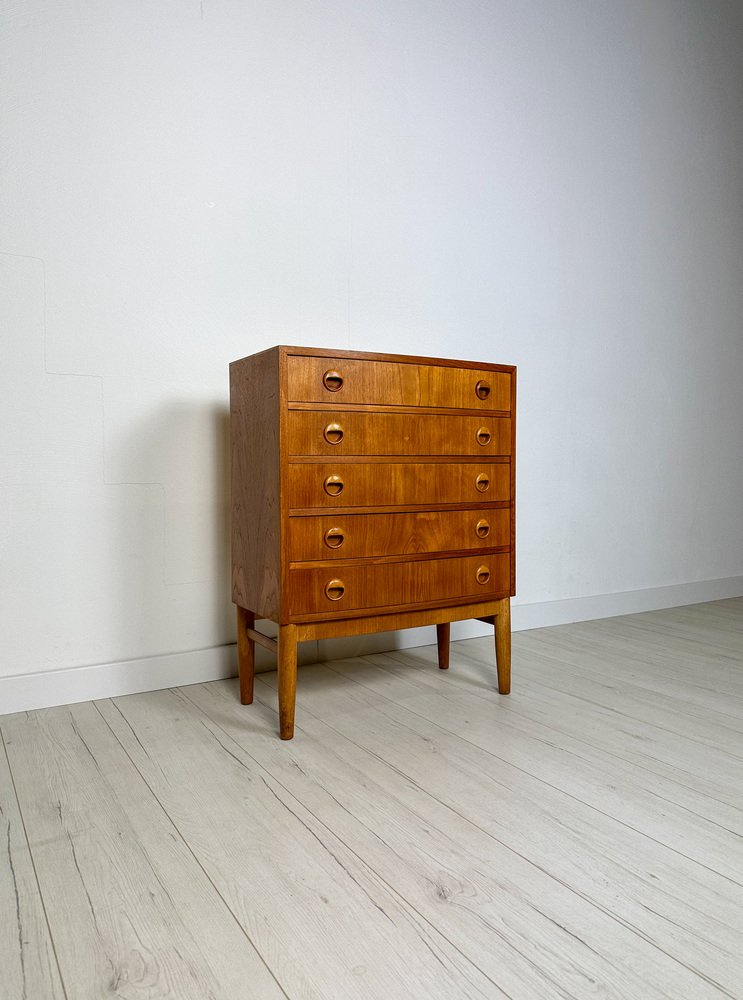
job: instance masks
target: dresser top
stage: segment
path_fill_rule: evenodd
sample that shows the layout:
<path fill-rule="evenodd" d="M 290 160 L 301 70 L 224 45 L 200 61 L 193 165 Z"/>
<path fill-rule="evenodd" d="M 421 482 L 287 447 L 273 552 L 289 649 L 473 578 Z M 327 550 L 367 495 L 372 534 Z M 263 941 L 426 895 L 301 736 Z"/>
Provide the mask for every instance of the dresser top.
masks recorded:
<path fill-rule="evenodd" d="M 382 353 L 363 352 L 344 349 L 330 349 L 281 345 L 277 345 L 249 357 L 276 352 L 285 356 L 323 357 L 388 362 L 403 364 L 430 365 L 507 372 L 516 372 L 516 366 L 505 364 L 497 364 L 481 361 L 476 361 Z M 248 359 L 243 358 L 231 363 L 237 364 Z"/>

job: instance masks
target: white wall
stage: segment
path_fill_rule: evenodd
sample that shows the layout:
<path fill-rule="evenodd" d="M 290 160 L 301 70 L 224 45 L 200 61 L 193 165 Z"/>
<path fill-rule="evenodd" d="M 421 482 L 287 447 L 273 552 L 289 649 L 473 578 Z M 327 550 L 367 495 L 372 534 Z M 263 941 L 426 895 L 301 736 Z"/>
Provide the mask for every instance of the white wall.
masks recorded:
<path fill-rule="evenodd" d="M 743 592 L 742 327 L 743 204 L 742 15 L 736 0 L 492 0 L 368 0 L 145 0 L 49 4 L 10 5 L 3 32 L 1 250 L 0 607 L 0 711 L 218 675 L 232 667 L 233 615 L 228 592 L 227 365 L 230 360 L 281 342 L 509 362 L 520 365 L 518 623 L 524 625 Z"/>

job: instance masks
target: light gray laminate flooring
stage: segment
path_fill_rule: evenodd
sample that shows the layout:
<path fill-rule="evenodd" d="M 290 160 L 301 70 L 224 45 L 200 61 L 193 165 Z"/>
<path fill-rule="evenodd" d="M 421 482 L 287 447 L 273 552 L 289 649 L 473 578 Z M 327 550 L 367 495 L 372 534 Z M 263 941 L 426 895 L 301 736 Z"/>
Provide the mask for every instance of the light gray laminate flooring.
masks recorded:
<path fill-rule="evenodd" d="M 696 1000 L 743 996 L 743 598 L 514 634 L 512 696 L 497 695 L 491 638 L 453 643 L 449 672 L 437 670 L 435 646 L 301 668 L 296 739 L 288 744 L 277 740 L 275 673 L 257 678 L 255 705 L 241 708 L 233 680 L 0 717 L 0 997 L 4 1000 L 101 1000 L 106 997 L 188 1000 L 377 1000 L 458 998 Z"/>

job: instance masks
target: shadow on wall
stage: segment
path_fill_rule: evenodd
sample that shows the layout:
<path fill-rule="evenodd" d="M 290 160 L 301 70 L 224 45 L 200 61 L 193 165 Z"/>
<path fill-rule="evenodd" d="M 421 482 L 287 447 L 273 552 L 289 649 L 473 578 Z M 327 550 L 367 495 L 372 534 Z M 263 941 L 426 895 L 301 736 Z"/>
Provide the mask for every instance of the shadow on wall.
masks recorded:
<path fill-rule="evenodd" d="M 133 427 L 129 422 L 124 436 L 107 442 L 107 483 L 115 493 L 119 529 L 116 550 L 111 553 L 110 566 L 118 581 L 118 606 L 112 611 L 121 631 L 119 645 L 127 658 L 143 657 L 229 646 L 235 642 L 235 623 L 230 590 L 229 465 L 229 408 L 224 402 L 156 402 L 143 421 Z"/>
<path fill-rule="evenodd" d="M 213 571 L 212 578 L 215 582 L 213 613 L 225 642 L 232 643 L 236 642 L 234 606 L 231 599 L 230 517 L 230 407 L 225 404 L 215 408 L 212 415 L 215 462 L 214 477 L 216 502 L 212 524 L 213 556 Z"/>
<path fill-rule="evenodd" d="M 121 660 L 202 651 L 210 656 L 217 676 L 229 676 L 237 671 L 235 612 L 231 594 L 230 517 L 230 411 L 226 401 L 171 400 L 166 403 L 154 398 L 146 419 L 133 426 L 128 420 L 122 440 L 110 440 L 111 462 L 120 478 L 109 482 L 112 487 L 129 491 L 126 512 L 117 511 L 121 534 L 110 561 L 118 580 L 118 600 L 111 612 L 120 630 Z M 388 632 L 301 643 L 297 662 L 304 664 L 330 659 L 345 658 L 435 642 L 435 630 L 431 626 L 406 632 Z M 256 646 L 256 666 L 259 671 L 276 669 L 275 654 Z M 276 624 L 262 619 L 257 627 L 265 634 L 276 637 Z M 183 684 L 198 680 L 198 663 L 192 663 L 193 675 L 184 677 Z M 213 651 L 221 649 L 224 655 L 215 657 Z"/>

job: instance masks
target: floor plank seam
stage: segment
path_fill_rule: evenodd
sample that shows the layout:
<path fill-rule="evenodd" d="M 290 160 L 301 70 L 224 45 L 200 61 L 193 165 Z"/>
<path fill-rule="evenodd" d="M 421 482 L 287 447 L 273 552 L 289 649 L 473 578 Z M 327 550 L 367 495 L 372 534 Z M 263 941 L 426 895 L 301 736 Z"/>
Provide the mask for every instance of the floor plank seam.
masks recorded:
<path fill-rule="evenodd" d="M 303 705 L 303 710 L 325 725 L 339 737 L 346 740 L 359 749 L 372 755 L 384 765 L 390 767 L 406 780 L 412 783 L 424 794 L 428 795 L 444 808 L 449 810 L 461 819 L 496 842 L 503 849 L 515 855 L 528 864 L 534 867 L 546 876 L 582 898 L 585 902 L 599 910 L 645 940 L 650 941 L 644 934 L 575 888 L 569 885 L 557 876 L 545 869 L 532 859 L 516 850 L 506 842 L 501 840 L 486 828 L 481 826 L 469 817 L 462 813 L 449 803 L 439 798 L 421 786 L 409 775 L 397 769 L 383 758 L 357 743 L 312 713 Z M 262 699 L 258 699 L 263 704 L 269 707 Z M 673 956 L 669 956 L 672 960 L 677 961 Z"/>
<path fill-rule="evenodd" d="M 338 839 L 348 852 L 354 855 L 360 863 L 374 875 L 374 877 L 382 883 L 388 891 L 400 901 L 404 907 L 412 910 L 420 920 L 428 926 L 430 930 L 444 938 L 450 946 L 460 954 L 464 960 L 469 962 L 471 960 L 464 953 L 443 934 L 441 930 L 430 923 L 425 916 L 418 911 L 414 904 L 403 896 L 392 886 L 386 880 L 383 876 L 370 866 L 368 862 L 363 858 L 334 831 L 325 824 L 323 820 L 315 816 L 315 820 L 329 832 L 334 838 Z M 220 727 L 218 723 L 215 723 L 220 730 L 228 738 L 238 746 L 255 764 L 259 768 L 269 775 L 293 800 L 306 809 L 307 807 L 274 775 L 269 771 L 246 750 L 241 744 L 237 743 L 232 736 Z M 499 991 L 504 992 L 501 986 L 489 978 L 482 970 L 479 970 Z M 199 711 L 203 711 L 200 706 L 188 699 Z M 298 725 L 296 729 L 298 733 L 303 731 Z M 265 702 L 259 699 L 255 699 L 258 700 L 266 707 Z M 361 822 L 355 817 L 353 817 L 356 822 Z M 184 694 L 184 697 L 188 698 L 188 694 Z"/>
<path fill-rule="evenodd" d="M 2 726 L 0 724 L 0 739 L 7 762 L 14 796 L 16 802 L 31 865 L 43 913 L 51 947 L 56 965 L 59 982 L 63 992 L 64 1000 L 69 1000 L 66 984 L 63 975 L 57 952 L 57 948 L 39 878 L 35 859 L 31 848 L 25 821 L 19 797 Z"/>
<path fill-rule="evenodd" d="M 210 883 L 244 936 L 261 960 L 278 987 L 287 1000 L 293 1000 L 286 992 L 261 952 L 254 943 L 231 907 L 217 887 L 186 839 L 135 762 L 106 719 L 101 712 L 97 702 L 93 702 L 99 714 L 114 738 L 131 763 L 150 792 L 180 840 L 204 875 Z M 117 703 L 117 699 L 107 699 L 119 713 L 130 729 L 132 728 Z"/>
<path fill-rule="evenodd" d="M 428 724 L 434 726 L 450 736 L 456 737 L 482 753 L 486 754 L 502 764 L 512 767 L 531 778 L 542 783 L 560 795 L 564 795 L 574 801 L 656 844 L 664 849 L 672 851 L 691 863 L 720 877 L 724 878 L 743 889 L 743 884 L 707 865 L 673 848 L 605 811 L 551 783 L 538 775 L 518 766 L 471 741 L 462 732 L 458 733 L 432 722 L 424 716 L 405 705 L 406 710 Z M 385 699 L 391 704 L 401 705 L 392 699 Z M 335 673 L 339 673 L 331 664 L 326 665 Z M 402 725 L 395 717 L 391 716 L 394 721 Z M 364 686 L 362 681 L 353 681 Z"/>
<path fill-rule="evenodd" d="M 258 675 L 253 709 L 240 706 L 236 680 L 226 679 L 6 716 L 0 719 L 0 851 L 9 859 L 0 868 L 0 992 L 11 1000 L 87 1000 L 112 995 L 182 1000 L 388 1000 L 421 996 L 442 1000 L 742 1000 L 743 842 L 743 598 L 513 634 L 515 692 L 507 699 L 496 692 L 492 636 L 455 641 L 450 671 L 437 670 L 436 644 L 304 666 L 299 674 L 297 739 L 287 743 L 277 738 L 276 673 Z"/>
<path fill-rule="evenodd" d="M 641 765 L 636 761 L 617 752 L 601 748 L 598 752 L 615 760 L 671 781 L 676 781 L 664 775 L 661 770 L 652 770 Z M 539 722 L 540 726 L 550 730 L 560 737 L 566 737 L 585 746 L 587 752 L 596 752 L 595 745 L 582 740 L 565 729 L 552 726 L 545 722 Z M 519 710 L 515 698 L 509 707 L 509 715 L 515 715 L 527 722 L 534 723 L 533 719 Z M 698 793 L 704 794 L 713 802 L 743 811 L 743 806 L 731 805 L 727 800 L 719 799 L 707 793 Z M 647 759 L 654 762 L 661 768 L 668 767 L 678 770 L 675 765 L 669 765 L 661 759 L 645 753 Z M 414 669 L 423 672 L 423 666 L 413 663 L 409 665 Z M 457 684 L 455 673 L 447 679 L 448 683 Z M 468 656 L 471 663 L 481 666 L 481 661 Z M 690 777 L 697 778 L 692 772 L 686 772 Z M 467 694 L 474 695 L 474 693 L 467 690 Z M 381 654 L 388 657 L 394 654 Z M 326 665 L 332 669 L 331 664 Z"/>

